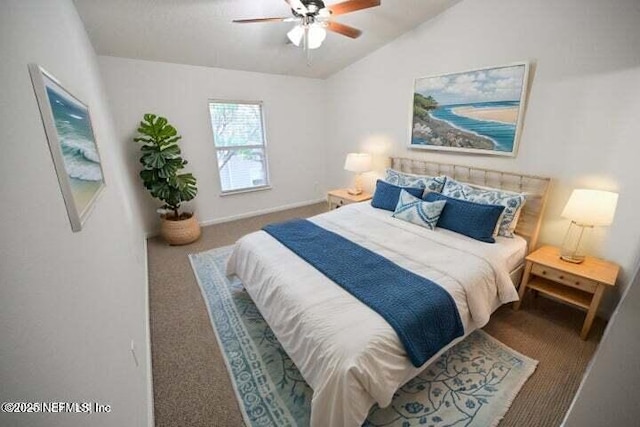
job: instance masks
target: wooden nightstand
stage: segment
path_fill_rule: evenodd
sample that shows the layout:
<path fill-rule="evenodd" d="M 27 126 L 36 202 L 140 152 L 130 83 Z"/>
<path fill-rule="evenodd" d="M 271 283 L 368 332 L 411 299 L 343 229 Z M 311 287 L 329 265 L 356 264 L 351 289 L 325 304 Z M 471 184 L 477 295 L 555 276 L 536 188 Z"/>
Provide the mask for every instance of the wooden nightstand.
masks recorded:
<path fill-rule="evenodd" d="M 559 249 L 551 246 L 545 246 L 527 255 L 525 269 L 519 291 L 520 300 L 514 303 L 514 310 L 518 310 L 527 289 L 531 289 L 559 300 L 581 308 L 587 310 L 586 316 L 580 336 L 583 340 L 587 338 L 604 291 L 609 287 L 614 287 L 619 270 L 619 266 L 611 262 L 588 256 L 582 264 L 575 264 L 564 261 L 559 258 Z"/>
<path fill-rule="evenodd" d="M 348 204 L 361 202 L 372 199 L 372 196 L 370 193 L 364 192 L 358 195 L 349 194 L 347 189 L 338 189 L 329 191 L 327 198 L 330 210 L 332 210 Z"/>

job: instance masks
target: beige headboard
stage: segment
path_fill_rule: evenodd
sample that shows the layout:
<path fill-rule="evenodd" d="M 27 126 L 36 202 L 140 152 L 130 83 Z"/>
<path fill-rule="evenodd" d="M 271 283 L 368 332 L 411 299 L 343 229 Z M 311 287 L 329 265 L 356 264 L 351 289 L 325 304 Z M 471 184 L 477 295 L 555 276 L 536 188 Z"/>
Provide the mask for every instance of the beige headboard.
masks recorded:
<path fill-rule="evenodd" d="M 477 185 L 525 193 L 528 198 L 522 210 L 515 232 L 527 240 L 530 253 L 536 248 L 539 232 L 551 182 L 550 178 L 531 175 L 526 175 L 508 172 L 450 164 L 439 163 L 414 159 L 393 157 L 390 164 L 393 169 L 409 173 L 427 175 L 447 175 L 459 181 Z"/>

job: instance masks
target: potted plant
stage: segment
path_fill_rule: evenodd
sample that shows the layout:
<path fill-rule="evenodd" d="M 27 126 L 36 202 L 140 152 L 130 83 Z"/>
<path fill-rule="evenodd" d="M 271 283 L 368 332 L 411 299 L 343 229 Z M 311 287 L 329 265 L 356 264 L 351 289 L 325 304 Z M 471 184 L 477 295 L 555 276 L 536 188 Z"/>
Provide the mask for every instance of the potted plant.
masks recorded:
<path fill-rule="evenodd" d="M 181 138 L 176 129 L 163 117 L 159 117 L 153 114 L 145 114 L 139 126 L 138 131 L 141 136 L 134 138 L 135 142 L 141 143 L 141 153 L 140 162 L 143 168 L 140 174 L 144 185 L 149 191 L 152 196 L 164 202 L 161 218 L 161 234 L 170 245 L 181 245 L 190 243 L 198 239 L 201 233 L 200 227 L 194 213 L 179 212 L 182 203 L 193 199 L 197 195 L 196 178 L 190 173 L 179 173 L 188 162 L 181 157 L 181 152 L 178 142 Z"/>

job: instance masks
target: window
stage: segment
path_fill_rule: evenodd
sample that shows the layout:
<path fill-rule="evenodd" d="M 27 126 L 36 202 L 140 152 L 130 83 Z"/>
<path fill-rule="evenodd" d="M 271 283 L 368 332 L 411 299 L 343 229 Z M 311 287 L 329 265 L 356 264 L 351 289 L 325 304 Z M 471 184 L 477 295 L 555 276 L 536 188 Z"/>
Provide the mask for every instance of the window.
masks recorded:
<path fill-rule="evenodd" d="M 222 193 L 230 193 L 269 188 L 269 182 L 266 152 L 263 112 L 261 102 L 224 101 L 209 101 L 209 107 L 221 185 Z"/>

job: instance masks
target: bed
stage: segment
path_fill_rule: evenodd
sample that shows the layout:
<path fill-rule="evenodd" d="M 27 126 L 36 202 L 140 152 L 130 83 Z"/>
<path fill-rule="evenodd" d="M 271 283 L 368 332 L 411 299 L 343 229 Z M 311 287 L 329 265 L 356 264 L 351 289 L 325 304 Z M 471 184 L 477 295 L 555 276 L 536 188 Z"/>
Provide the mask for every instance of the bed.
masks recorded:
<path fill-rule="evenodd" d="M 392 218 L 389 212 L 374 208 L 367 202 L 351 205 L 314 217 L 310 221 L 384 257 L 403 268 L 437 283 L 454 298 L 465 333 L 442 349 L 421 366 L 414 366 L 393 328 L 378 314 L 263 231 L 249 234 L 238 241 L 228 262 L 227 274 L 238 276 L 283 347 L 313 390 L 311 426 L 361 426 L 372 405 L 388 406 L 396 390 L 416 375 L 442 352 L 488 322 L 492 312 L 503 304 L 517 300 L 516 288 L 525 255 L 535 244 L 550 180 L 545 178 L 408 159 L 393 158 L 392 169 L 427 175 L 445 174 L 461 181 L 528 193 L 528 200 L 522 210 L 514 238 L 497 237 L 496 244 L 487 244 L 444 229 L 429 230 Z"/>

